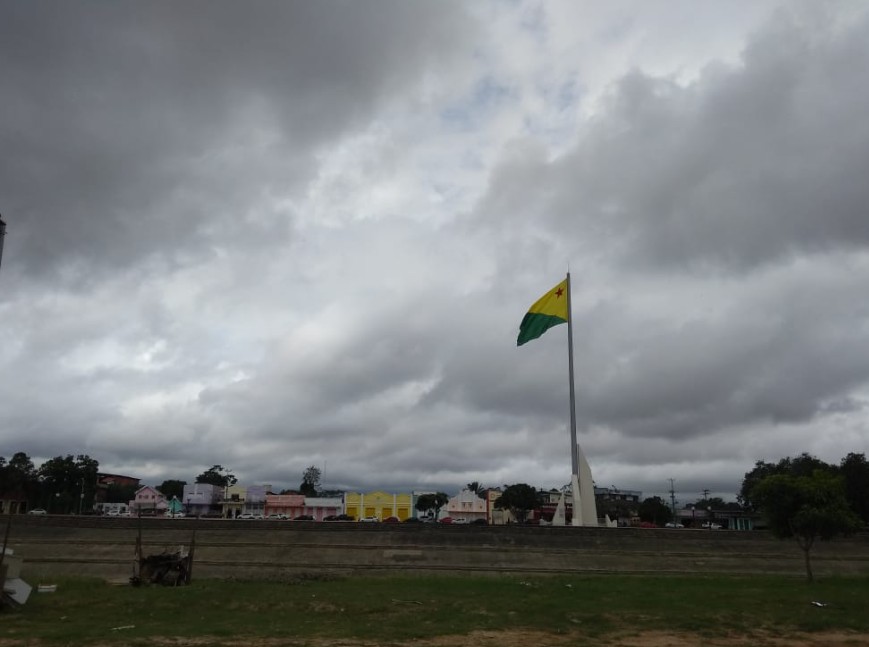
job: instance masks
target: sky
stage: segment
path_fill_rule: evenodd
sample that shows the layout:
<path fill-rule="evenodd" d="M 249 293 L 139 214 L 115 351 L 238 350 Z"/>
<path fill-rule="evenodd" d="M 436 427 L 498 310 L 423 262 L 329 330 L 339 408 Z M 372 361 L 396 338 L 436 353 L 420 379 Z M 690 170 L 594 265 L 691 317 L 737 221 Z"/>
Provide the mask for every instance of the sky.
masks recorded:
<path fill-rule="evenodd" d="M 731 501 L 753 464 L 807 452 L 835 464 L 850 452 L 869 453 L 869 119 L 869 5 L 852 2 L 691 1 L 276 2 L 109 2 L 0 0 L 0 213 L 7 225 L 0 277 L 0 456 L 26 451 L 37 464 L 57 455 L 87 453 L 106 471 L 140 477 L 145 484 L 193 478 L 218 463 L 245 483 L 297 488 L 306 466 L 319 466 L 325 488 L 455 493 L 468 482 L 559 487 L 570 481 L 567 325 L 517 348 L 518 325 L 531 304 L 571 272 L 578 438 L 597 485 L 664 495 L 673 483 L 679 502 L 691 503 L 708 490 Z"/>

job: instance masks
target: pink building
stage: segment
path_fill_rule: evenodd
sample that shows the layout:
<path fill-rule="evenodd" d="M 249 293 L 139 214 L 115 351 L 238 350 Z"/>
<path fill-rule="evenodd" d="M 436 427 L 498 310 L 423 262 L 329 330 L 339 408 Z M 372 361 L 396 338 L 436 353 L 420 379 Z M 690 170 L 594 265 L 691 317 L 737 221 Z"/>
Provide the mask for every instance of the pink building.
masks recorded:
<path fill-rule="evenodd" d="M 311 497 L 306 497 L 304 503 L 304 511 L 302 514 L 313 516 L 315 521 L 321 521 L 328 516 L 336 516 L 343 513 L 343 500 L 339 498 Z"/>
<path fill-rule="evenodd" d="M 129 504 L 130 511 L 133 515 L 154 516 L 163 516 L 168 508 L 168 503 L 165 496 L 156 489 L 150 486 L 144 486 L 136 491 L 135 497 Z"/>
<path fill-rule="evenodd" d="M 440 509 L 440 518 L 450 516 L 453 520 L 460 519 L 469 523 L 480 519 L 487 520 L 487 501 L 472 491 L 464 489 L 455 496 L 451 498 L 445 506 Z"/>
<path fill-rule="evenodd" d="M 271 515 L 284 515 L 291 519 L 295 517 L 303 514 L 305 498 L 302 494 L 266 494 L 264 510 L 264 514 L 267 518 Z"/>
<path fill-rule="evenodd" d="M 273 515 L 284 515 L 291 519 L 301 516 L 311 516 L 316 521 L 321 521 L 328 516 L 336 516 L 343 513 L 343 502 L 341 498 L 306 497 L 300 494 L 267 494 L 264 513 L 266 517 Z"/>

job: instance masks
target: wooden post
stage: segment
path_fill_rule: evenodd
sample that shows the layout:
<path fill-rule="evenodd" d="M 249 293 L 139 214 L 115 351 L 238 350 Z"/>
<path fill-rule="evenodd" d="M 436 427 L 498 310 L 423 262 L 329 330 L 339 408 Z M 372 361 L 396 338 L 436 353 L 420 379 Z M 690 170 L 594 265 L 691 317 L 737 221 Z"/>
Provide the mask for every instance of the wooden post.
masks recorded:
<path fill-rule="evenodd" d="M 194 529 L 191 539 L 188 555 L 188 562 L 186 571 L 185 584 L 189 585 L 191 581 L 192 575 L 194 557 L 195 545 L 195 531 Z"/>

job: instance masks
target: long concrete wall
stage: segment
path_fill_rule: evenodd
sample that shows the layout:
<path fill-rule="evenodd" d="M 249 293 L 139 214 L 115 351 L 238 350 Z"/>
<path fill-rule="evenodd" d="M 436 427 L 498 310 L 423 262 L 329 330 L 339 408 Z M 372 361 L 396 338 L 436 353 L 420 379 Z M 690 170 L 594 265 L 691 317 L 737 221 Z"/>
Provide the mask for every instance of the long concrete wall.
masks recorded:
<path fill-rule="evenodd" d="M 195 531 L 194 577 L 231 577 L 243 579 L 283 579 L 312 574 L 395 573 L 403 572 L 524 573 L 636 573 L 669 574 L 707 573 L 804 575 L 803 555 L 794 541 L 780 541 L 763 532 L 498 526 L 457 526 L 430 524 L 383 524 L 161 519 L 128 519 L 81 517 L 15 517 L 9 544 L 25 561 L 25 578 L 42 581 L 52 576 L 72 574 L 121 579 L 131 576 L 136 536 L 141 532 L 145 554 L 155 554 L 190 543 Z M 863 534 L 830 542 L 819 542 L 811 553 L 815 575 L 869 575 L 869 535 Z"/>

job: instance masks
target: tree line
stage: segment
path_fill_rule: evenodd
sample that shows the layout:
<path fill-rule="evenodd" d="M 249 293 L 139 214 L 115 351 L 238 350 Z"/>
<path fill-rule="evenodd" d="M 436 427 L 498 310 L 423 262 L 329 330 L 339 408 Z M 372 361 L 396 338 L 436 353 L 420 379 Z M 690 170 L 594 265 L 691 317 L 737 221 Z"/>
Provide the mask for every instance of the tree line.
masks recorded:
<path fill-rule="evenodd" d="M 86 514 L 93 511 L 96 499 L 99 462 L 86 454 L 59 456 L 49 459 L 38 467 L 25 452 L 17 452 L 8 459 L 0 455 L 0 496 L 26 501 L 28 509 L 41 508 L 52 514 Z M 215 464 L 195 477 L 194 483 L 209 484 L 221 488 L 234 485 L 239 481 L 231 470 L 219 464 Z M 281 490 L 281 494 L 297 493 L 309 496 L 335 494 L 320 491 L 321 470 L 314 465 L 304 469 L 299 488 L 295 490 Z M 105 485 L 102 500 L 109 503 L 127 503 L 135 497 L 137 486 L 114 484 Z M 155 488 L 168 499 L 176 498 L 182 500 L 187 481 L 178 479 L 167 479 Z"/>

